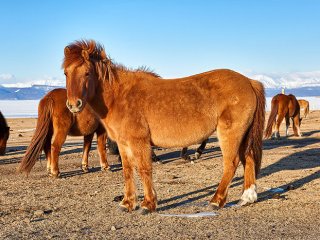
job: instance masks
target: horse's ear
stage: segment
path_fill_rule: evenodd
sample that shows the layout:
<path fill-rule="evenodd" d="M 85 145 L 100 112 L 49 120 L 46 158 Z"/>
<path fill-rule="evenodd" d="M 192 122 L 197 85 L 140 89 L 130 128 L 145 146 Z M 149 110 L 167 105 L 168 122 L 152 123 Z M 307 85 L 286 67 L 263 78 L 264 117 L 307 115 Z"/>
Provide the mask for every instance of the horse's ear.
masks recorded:
<path fill-rule="evenodd" d="M 81 52 L 83 59 L 84 57 L 85 61 L 89 61 L 89 54 L 87 50 L 82 50 L 82 54 Z"/>
<path fill-rule="evenodd" d="M 70 53 L 70 49 L 67 45 L 64 49 L 64 54 L 65 56 L 69 54 Z"/>

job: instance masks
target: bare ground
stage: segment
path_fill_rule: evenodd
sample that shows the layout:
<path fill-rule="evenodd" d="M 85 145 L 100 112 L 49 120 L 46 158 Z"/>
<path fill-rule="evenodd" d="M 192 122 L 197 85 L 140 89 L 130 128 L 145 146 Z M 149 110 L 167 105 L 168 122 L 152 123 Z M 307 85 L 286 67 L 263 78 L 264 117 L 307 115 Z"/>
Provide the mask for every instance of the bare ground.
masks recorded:
<path fill-rule="evenodd" d="M 69 137 L 63 148 L 60 159 L 60 170 L 63 174 L 61 179 L 50 179 L 46 173 L 46 161 L 38 161 L 28 178 L 16 173 L 16 169 L 32 136 L 37 119 L 8 119 L 8 123 L 12 129 L 6 156 L 0 156 L 0 239 L 240 239 L 319 239 L 320 189 L 320 111 L 314 111 L 302 123 L 301 129 L 304 134 L 302 138 L 293 137 L 264 141 L 263 164 L 258 182 L 258 202 L 249 206 L 239 208 L 234 206 L 241 195 L 244 169 L 240 166 L 229 190 L 228 204 L 214 216 L 188 218 L 180 216 L 165 216 L 161 214 L 192 214 L 212 211 L 206 203 L 212 196 L 222 176 L 222 157 L 215 135 L 212 136 L 203 156 L 193 164 L 180 159 L 179 154 L 180 149 L 157 149 L 156 153 L 160 157 L 162 164 L 154 163 L 154 181 L 158 196 L 158 212 L 144 216 L 137 211 L 130 213 L 123 213 L 118 210 L 118 204 L 123 192 L 123 181 L 121 168 L 116 156 L 109 156 L 108 162 L 112 165 L 113 172 L 101 172 L 95 143 L 89 161 L 92 170 L 85 175 L 80 171 L 82 148 L 82 138 Z M 141 182 L 137 180 L 139 195 L 141 201 L 142 193 Z M 284 126 L 280 134 L 284 135 Z M 194 145 L 189 152 L 193 153 Z"/>

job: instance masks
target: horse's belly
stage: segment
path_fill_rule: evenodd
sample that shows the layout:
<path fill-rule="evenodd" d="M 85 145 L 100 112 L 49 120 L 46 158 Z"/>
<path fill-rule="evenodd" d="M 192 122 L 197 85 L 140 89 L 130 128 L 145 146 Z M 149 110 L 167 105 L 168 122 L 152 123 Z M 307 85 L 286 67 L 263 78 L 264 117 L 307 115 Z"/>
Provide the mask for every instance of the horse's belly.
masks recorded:
<path fill-rule="evenodd" d="M 192 124 L 169 124 L 162 127 L 155 126 L 154 128 L 150 128 L 151 135 L 151 139 L 152 143 L 156 146 L 169 148 L 170 147 L 186 147 L 195 144 L 200 143 L 206 139 L 214 132 L 216 128 L 216 124 L 212 121 L 211 124 L 200 124 L 196 125 Z"/>

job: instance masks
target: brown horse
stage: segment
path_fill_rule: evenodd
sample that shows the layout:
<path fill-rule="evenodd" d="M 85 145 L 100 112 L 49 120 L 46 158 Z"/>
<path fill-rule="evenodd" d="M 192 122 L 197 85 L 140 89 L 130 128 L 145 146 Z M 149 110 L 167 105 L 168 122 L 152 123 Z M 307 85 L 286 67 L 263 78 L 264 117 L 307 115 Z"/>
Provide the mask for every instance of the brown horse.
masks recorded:
<path fill-rule="evenodd" d="M 303 115 L 305 119 L 309 113 L 309 101 L 303 99 L 299 99 L 298 101 L 300 108 L 301 111 L 304 110 Z"/>
<path fill-rule="evenodd" d="M 223 207 L 226 202 L 228 188 L 240 161 L 244 164 L 244 190 L 239 205 L 256 202 L 257 198 L 256 185 L 256 177 L 260 169 L 262 154 L 262 142 L 265 112 L 265 98 L 263 85 L 259 82 L 248 78 L 231 70 L 215 70 L 184 78 L 164 80 L 140 70 L 133 71 L 112 63 L 106 54 L 102 46 L 92 41 L 77 41 L 65 48 L 65 55 L 63 66 L 65 72 L 68 99 L 67 104 L 70 111 L 74 113 L 80 113 L 88 103 L 100 117 L 106 128 L 111 139 L 117 141 L 122 160 L 125 183 L 125 193 L 120 205 L 121 210 L 130 211 L 136 209 L 137 203 L 136 189 L 134 178 L 134 169 L 137 168 L 143 184 L 144 194 L 144 199 L 141 204 L 142 214 L 155 211 L 157 203 L 156 193 L 153 186 L 152 174 L 151 145 L 163 147 L 184 147 L 204 141 L 216 130 L 224 160 L 224 169 L 222 179 L 210 203 L 216 207 Z"/>
<path fill-rule="evenodd" d="M 5 153 L 7 142 L 7 141 L 9 137 L 10 129 L 10 127 L 8 127 L 7 123 L 0 110 L 0 155 L 4 155 Z"/>
<path fill-rule="evenodd" d="M 55 177 L 59 176 L 58 160 L 61 148 L 66 139 L 67 135 L 76 136 L 84 136 L 84 141 L 82 163 L 82 169 L 84 172 L 88 172 L 88 155 L 90 150 L 93 137 L 95 132 L 97 135 L 98 150 L 100 158 L 101 169 L 106 170 L 110 168 L 107 162 L 106 151 L 105 147 L 107 134 L 102 124 L 92 111 L 89 106 L 86 106 L 81 114 L 73 115 L 68 109 L 65 104 L 67 99 L 67 93 L 66 89 L 56 89 L 51 91 L 44 97 L 41 100 L 38 107 L 38 119 L 36 129 L 30 144 L 27 149 L 26 153 L 21 162 L 18 171 L 29 173 L 37 160 L 42 150 L 44 150 L 47 161 L 47 170 L 51 176 Z"/>
<path fill-rule="evenodd" d="M 301 122 L 300 113 L 300 107 L 298 102 L 295 96 L 291 94 L 287 95 L 282 94 L 278 94 L 272 98 L 271 106 L 271 110 L 267 125 L 265 132 L 265 138 L 269 138 L 272 134 L 272 129 L 275 127 L 274 138 L 280 138 L 279 129 L 280 125 L 284 118 L 286 119 L 286 136 L 288 136 L 288 129 L 290 125 L 290 118 L 292 119 L 293 123 L 294 136 L 301 136 L 300 127 Z"/>

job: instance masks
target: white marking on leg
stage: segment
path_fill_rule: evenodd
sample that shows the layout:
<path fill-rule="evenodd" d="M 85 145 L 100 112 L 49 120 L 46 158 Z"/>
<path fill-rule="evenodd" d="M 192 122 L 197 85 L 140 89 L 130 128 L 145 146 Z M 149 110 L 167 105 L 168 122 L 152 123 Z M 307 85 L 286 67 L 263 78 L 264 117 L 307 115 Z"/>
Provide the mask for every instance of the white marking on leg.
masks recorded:
<path fill-rule="evenodd" d="M 244 190 L 244 191 L 241 197 L 240 204 L 240 205 L 244 205 L 248 203 L 252 203 L 256 201 L 257 201 L 257 197 L 256 186 L 257 185 L 253 184 L 248 189 Z"/>
<path fill-rule="evenodd" d="M 298 130 L 298 134 L 300 138 L 302 135 L 299 127 L 297 128 Z"/>
<path fill-rule="evenodd" d="M 289 126 L 286 126 L 286 136 L 290 135 L 289 134 Z"/>

